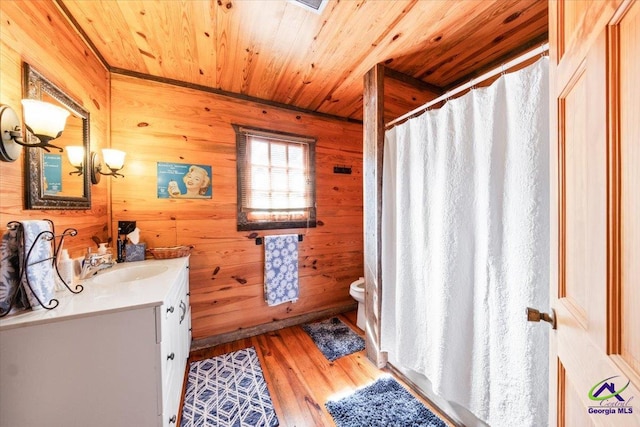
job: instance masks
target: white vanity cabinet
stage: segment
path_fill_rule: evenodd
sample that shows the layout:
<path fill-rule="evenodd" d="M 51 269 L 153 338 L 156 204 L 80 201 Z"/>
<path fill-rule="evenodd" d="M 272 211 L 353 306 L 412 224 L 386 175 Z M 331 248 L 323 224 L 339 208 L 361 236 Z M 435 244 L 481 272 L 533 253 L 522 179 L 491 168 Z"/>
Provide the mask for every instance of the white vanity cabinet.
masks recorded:
<path fill-rule="evenodd" d="M 188 258 L 137 262 L 167 265 L 166 271 L 147 279 L 99 286 L 87 281 L 83 293 L 76 295 L 62 294 L 59 307 L 48 312 L 41 310 L 28 312 L 0 320 L 0 427 L 46 427 L 157 426 L 171 427 L 176 425 L 190 344 L 190 320 Z M 112 269 L 126 268 L 126 264 Z"/>

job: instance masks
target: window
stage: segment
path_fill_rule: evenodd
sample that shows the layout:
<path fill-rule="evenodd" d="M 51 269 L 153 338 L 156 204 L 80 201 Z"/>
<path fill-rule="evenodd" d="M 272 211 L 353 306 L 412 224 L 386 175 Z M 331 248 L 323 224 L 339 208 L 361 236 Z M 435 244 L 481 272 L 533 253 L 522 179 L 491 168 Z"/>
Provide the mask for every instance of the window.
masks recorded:
<path fill-rule="evenodd" d="M 316 227 L 315 188 L 315 139 L 293 135 L 233 125 L 236 132 L 238 187 L 238 196 L 237 227 L 238 231 L 290 228 Z"/>

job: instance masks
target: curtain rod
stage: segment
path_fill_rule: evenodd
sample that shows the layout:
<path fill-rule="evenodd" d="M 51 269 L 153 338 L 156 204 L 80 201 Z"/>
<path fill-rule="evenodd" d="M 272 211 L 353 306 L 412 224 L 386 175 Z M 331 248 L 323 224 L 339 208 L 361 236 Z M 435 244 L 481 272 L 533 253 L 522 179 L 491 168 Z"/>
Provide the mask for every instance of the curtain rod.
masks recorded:
<path fill-rule="evenodd" d="M 437 103 L 444 101 L 461 92 L 473 87 L 479 83 L 503 73 L 507 70 L 516 66 L 538 55 L 542 55 L 549 50 L 549 45 L 546 43 L 541 46 L 530 51 L 476 78 L 472 79 L 468 82 L 455 88 L 417 108 L 391 121 L 384 126 L 386 130 L 401 122 L 426 110 Z"/>

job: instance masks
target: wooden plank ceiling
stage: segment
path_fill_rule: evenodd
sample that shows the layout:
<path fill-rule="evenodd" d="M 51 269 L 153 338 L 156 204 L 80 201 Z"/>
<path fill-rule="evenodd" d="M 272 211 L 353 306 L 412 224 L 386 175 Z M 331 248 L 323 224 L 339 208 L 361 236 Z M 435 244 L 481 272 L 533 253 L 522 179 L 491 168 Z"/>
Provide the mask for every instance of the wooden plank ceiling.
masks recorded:
<path fill-rule="evenodd" d="M 382 62 L 395 71 L 435 86 L 432 91 L 445 90 L 545 40 L 547 35 L 547 0 L 330 0 L 320 15 L 286 0 L 173 0 L 157 1 L 135 0 L 56 0 L 85 35 L 112 71 L 141 73 L 164 79 L 170 79 L 351 119 L 362 120 L 363 75 L 376 64 Z"/>

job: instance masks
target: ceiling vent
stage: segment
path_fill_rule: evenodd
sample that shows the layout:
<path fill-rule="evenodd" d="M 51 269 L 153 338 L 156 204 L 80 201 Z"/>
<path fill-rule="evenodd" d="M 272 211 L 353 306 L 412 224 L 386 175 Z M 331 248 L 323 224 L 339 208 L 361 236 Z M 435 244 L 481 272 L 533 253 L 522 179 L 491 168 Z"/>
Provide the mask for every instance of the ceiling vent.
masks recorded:
<path fill-rule="evenodd" d="M 300 6 L 308 10 L 318 14 L 321 14 L 323 10 L 328 2 L 328 0 L 290 0 L 291 2 Z"/>

